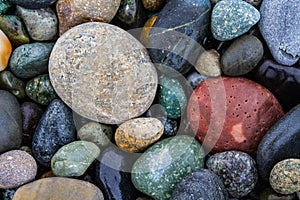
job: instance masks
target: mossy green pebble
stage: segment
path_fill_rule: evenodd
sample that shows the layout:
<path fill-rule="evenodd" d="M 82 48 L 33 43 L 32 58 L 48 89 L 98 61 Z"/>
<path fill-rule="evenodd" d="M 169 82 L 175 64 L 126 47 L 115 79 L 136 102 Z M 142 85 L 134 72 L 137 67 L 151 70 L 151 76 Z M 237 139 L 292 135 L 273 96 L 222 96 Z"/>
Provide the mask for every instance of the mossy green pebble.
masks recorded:
<path fill-rule="evenodd" d="M 9 71 L 2 71 L 0 74 L 0 88 L 4 89 L 10 92 L 16 96 L 18 98 L 24 98 L 25 96 L 25 83 L 21 80 L 16 77 Z"/>

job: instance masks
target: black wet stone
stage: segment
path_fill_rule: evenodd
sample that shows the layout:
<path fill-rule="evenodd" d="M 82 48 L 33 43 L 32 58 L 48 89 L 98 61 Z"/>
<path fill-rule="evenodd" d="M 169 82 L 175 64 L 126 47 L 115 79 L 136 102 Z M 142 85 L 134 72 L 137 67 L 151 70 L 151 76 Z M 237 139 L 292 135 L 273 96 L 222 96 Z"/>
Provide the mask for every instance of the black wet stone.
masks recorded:
<path fill-rule="evenodd" d="M 23 7 L 32 9 L 45 8 L 50 5 L 57 1 L 58 0 L 10 0 L 10 2 Z"/>
<path fill-rule="evenodd" d="M 4 200 L 12 200 L 15 193 L 17 189 L 15 188 L 11 188 L 13 189 L 3 189 L 2 191 L 3 199 Z M 1 194 L 0 195 L 1 198 L 1 196 Z M 0 198 L 0 199 L 2 200 L 2 199 Z M 1 191 L 0 192 L 1 193 Z"/>
<path fill-rule="evenodd" d="M 72 116 L 72 112 L 61 100 L 55 99 L 50 104 L 39 122 L 34 134 L 32 144 L 32 152 L 35 159 L 41 164 L 45 166 L 50 166 L 50 162 L 52 157 L 59 148 L 75 140 L 76 138 L 75 128 Z"/>
<path fill-rule="evenodd" d="M 16 96 L 18 98 L 24 98 L 25 96 L 25 83 L 21 80 L 19 79 L 13 74 L 9 71 L 2 71 L 0 74 L 0 88 L 4 89 L 10 92 Z"/>
<path fill-rule="evenodd" d="M 164 130 L 163 135 L 166 136 L 175 136 L 177 134 L 178 128 L 177 121 L 173 119 L 167 118 L 164 122 Z"/>

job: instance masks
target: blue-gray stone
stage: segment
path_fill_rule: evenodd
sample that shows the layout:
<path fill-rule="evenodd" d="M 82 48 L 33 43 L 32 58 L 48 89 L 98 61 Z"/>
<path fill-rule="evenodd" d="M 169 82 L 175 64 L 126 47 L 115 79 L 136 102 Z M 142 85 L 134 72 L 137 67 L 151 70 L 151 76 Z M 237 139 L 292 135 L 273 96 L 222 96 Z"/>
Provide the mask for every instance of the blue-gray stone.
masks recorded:
<path fill-rule="evenodd" d="M 8 10 L 12 5 L 12 3 L 10 1 L 6 0 L 0 0 L 0 15 L 2 15 L 8 11 Z"/>
<path fill-rule="evenodd" d="M 22 6 L 26 8 L 35 9 L 40 8 L 44 8 L 51 5 L 52 4 L 58 0 L 9 0 L 10 2 L 20 6 Z"/>

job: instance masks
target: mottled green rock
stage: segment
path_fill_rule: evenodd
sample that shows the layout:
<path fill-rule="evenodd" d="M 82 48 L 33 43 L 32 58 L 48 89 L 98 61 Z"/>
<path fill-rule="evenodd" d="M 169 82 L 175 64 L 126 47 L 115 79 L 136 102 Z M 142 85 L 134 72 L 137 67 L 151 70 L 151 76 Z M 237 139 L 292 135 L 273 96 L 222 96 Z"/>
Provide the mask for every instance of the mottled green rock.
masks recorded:
<path fill-rule="evenodd" d="M 18 16 L 12 15 L 4 15 L 0 16 L 0 28 L 6 35 L 9 39 L 13 46 L 18 46 L 20 45 L 29 43 L 30 40 L 29 37 L 21 20 Z"/>
<path fill-rule="evenodd" d="M 25 96 L 25 83 L 21 80 L 16 77 L 9 71 L 2 71 L 0 74 L 0 88 L 4 89 L 10 92 L 16 96 L 18 98 L 24 98 Z"/>
<path fill-rule="evenodd" d="M 177 184 L 187 175 L 194 171 L 203 167 L 204 163 L 204 155 L 203 150 L 197 140 L 189 136 L 181 135 L 165 139 L 155 144 L 143 153 L 133 165 L 132 174 L 132 181 L 136 188 L 142 192 L 156 199 L 162 200 L 170 198 L 173 190 Z"/>
<path fill-rule="evenodd" d="M 180 117 L 183 113 L 186 107 L 187 103 L 187 99 L 185 93 L 181 84 L 179 81 L 173 78 L 169 78 L 165 76 L 161 76 L 159 79 L 159 83 L 158 100 L 160 105 L 165 108 L 168 117 L 173 118 L 175 119 Z"/>
<path fill-rule="evenodd" d="M 94 143 L 85 141 L 75 141 L 64 146 L 58 150 L 52 158 L 51 161 L 51 166 L 53 173 L 57 176 L 68 177 L 75 176 L 79 176 L 83 175 L 88 168 L 92 163 L 98 156 L 100 154 L 100 150 Z"/>
<path fill-rule="evenodd" d="M 233 39 L 247 32 L 254 25 L 258 22 L 260 18 L 260 14 L 258 10 L 254 7 L 247 3 L 241 0 L 223 0 L 218 2 L 213 9 L 211 17 L 211 30 L 214 38 L 221 41 L 225 41 Z"/>
<path fill-rule="evenodd" d="M 10 1 L 6 0 L 0 0 L 0 15 L 1 15 L 7 12 L 8 10 L 12 5 L 12 3 Z"/>
<path fill-rule="evenodd" d="M 57 97 L 55 92 L 51 84 L 48 74 L 44 74 L 36 77 L 27 82 L 27 84 L 25 90 L 28 97 L 38 103 L 44 105 L 48 105 L 51 101 Z"/>

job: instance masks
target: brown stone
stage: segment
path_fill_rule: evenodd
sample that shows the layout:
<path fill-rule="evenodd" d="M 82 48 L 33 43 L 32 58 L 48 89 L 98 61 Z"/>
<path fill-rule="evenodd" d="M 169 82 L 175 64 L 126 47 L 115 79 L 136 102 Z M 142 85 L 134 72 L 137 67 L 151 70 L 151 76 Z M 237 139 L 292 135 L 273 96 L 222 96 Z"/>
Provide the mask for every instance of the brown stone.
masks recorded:
<path fill-rule="evenodd" d="M 10 56 L 12 52 L 12 46 L 9 40 L 5 34 L 0 30 L 0 71 L 2 71 L 7 67 Z"/>
<path fill-rule="evenodd" d="M 202 53 L 200 55 L 196 63 L 195 67 L 198 72 L 203 75 L 211 77 L 216 77 L 221 75 L 220 56 L 218 52 L 216 50 L 212 49 L 213 50 L 205 51 Z"/>
<path fill-rule="evenodd" d="M 165 4 L 166 2 L 166 0 L 142 0 L 142 2 L 144 6 L 147 10 L 152 11 L 152 12 L 160 10 Z"/>
<path fill-rule="evenodd" d="M 156 16 L 154 16 L 147 20 L 147 22 L 145 23 L 143 28 L 141 32 L 140 39 L 140 40 L 145 47 L 149 46 L 148 45 L 148 40 L 151 29 L 155 22 L 158 16 L 154 15 Z"/>

